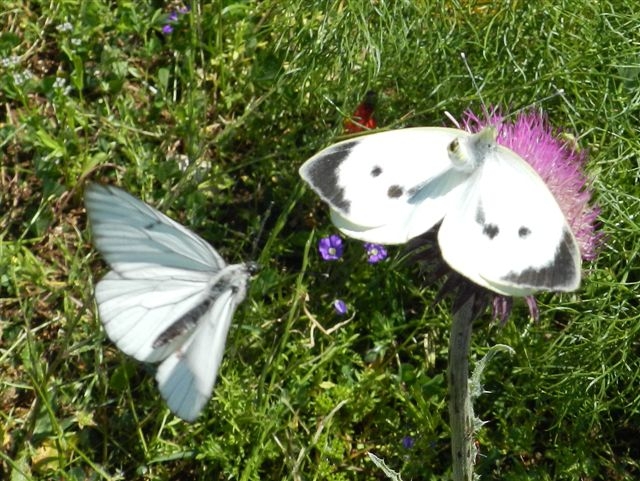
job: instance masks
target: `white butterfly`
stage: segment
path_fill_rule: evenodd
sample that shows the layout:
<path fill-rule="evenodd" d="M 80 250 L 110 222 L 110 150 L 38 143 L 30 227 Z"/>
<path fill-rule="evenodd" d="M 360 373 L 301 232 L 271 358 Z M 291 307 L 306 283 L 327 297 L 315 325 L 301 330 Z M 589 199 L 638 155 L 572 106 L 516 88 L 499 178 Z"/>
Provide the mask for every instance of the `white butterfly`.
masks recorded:
<path fill-rule="evenodd" d="M 512 151 L 496 143 L 496 129 L 489 127 L 476 134 L 450 128 L 420 127 L 383 132 L 344 141 L 326 148 L 305 162 L 300 169 L 300 175 L 331 208 L 331 220 L 346 235 L 370 242 L 385 244 L 398 244 L 424 233 L 442 221 L 438 234 L 438 241 L 444 260 L 455 270 L 480 285 L 504 295 L 528 295 L 540 290 L 573 291 L 580 285 L 581 259 L 577 242 L 557 202 L 543 180 L 527 162 Z"/>
<path fill-rule="evenodd" d="M 227 265 L 217 252 L 200 237 L 138 199 L 115 187 L 90 184 L 85 191 L 85 202 L 92 229 L 94 243 L 112 269 L 96 286 L 95 295 L 101 320 L 110 339 L 125 353 L 143 362 L 161 362 L 156 373 L 159 390 L 173 413 L 187 421 L 194 421 L 211 395 L 223 354 L 226 340 L 234 312 L 245 297 L 250 277 L 258 267 L 253 263 Z"/>

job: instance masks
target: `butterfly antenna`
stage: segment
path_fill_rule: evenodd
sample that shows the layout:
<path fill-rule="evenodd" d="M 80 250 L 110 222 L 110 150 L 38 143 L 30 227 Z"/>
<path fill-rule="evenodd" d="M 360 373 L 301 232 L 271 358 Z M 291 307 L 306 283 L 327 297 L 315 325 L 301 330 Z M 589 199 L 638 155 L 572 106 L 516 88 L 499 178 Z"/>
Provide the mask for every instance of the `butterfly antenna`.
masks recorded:
<path fill-rule="evenodd" d="M 555 87 L 555 85 L 551 85 L 555 90 L 555 92 L 547 96 L 535 101 L 528 105 L 520 108 L 516 110 L 509 112 L 504 118 L 506 119 L 517 115 L 524 111 L 541 104 L 556 97 L 560 96 L 565 102 L 569 108 L 573 113 L 577 115 L 575 108 L 570 104 L 565 95 L 564 89 Z M 577 129 L 572 120 L 572 125 L 575 131 Z"/>
<path fill-rule="evenodd" d="M 559 95 L 572 113 L 577 117 L 578 113 L 575 108 L 567 98 L 564 89 L 558 89 L 552 84 L 553 87 L 556 88 L 556 93 L 547 98 L 552 98 Z M 574 132 L 578 132 L 579 130 L 575 124 L 573 117 L 570 117 L 571 124 Z M 583 135 L 587 134 L 585 132 Z"/>
<path fill-rule="evenodd" d="M 265 213 L 261 222 L 259 230 L 252 245 L 251 254 L 251 259 L 255 259 L 259 242 L 262 236 L 267 221 L 271 214 L 275 202 L 271 201 Z"/>
<path fill-rule="evenodd" d="M 449 111 L 445 111 L 444 114 L 458 129 L 462 129 L 462 128 L 459 122 Z"/>
<path fill-rule="evenodd" d="M 487 106 L 482 95 L 479 87 L 475 80 L 475 77 L 467 60 L 466 54 L 463 52 L 461 52 L 461 57 L 466 68 L 470 76 L 473 86 L 476 91 L 478 96 L 480 99 L 485 116 L 488 114 L 487 110 Z"/>
<path fill-rule="evenodd" d="M 533 103 L 533 105 L 539 104 L 552 99 L 559 96 L 563 98 L 567 104 L 574 114 L 577 114 L 574 107 L 570 105 L 565 96 L 565 92 L 564 89 L 559 89 L 554 86 L 553 86 L 556 90 L 555 92 Z"/>

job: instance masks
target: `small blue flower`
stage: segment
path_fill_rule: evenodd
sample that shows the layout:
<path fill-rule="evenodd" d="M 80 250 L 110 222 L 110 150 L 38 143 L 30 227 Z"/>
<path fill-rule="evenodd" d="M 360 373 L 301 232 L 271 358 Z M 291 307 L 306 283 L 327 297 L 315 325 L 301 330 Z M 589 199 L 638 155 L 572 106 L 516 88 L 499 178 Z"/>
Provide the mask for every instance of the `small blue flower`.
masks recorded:
<path fill-rule="evenodd" d="M 348 309 L 346 304 L 343 300 L 339 299 L 336 299 L 333 303 L 334 308 L 336 313 L 339 315 L 344 315 L 347 313 Z"/>
<path fill-rule="evenodd" d="M 342 239 L 337 235 L 334 234 L 328 237 L 321 238 L 318 244 L 318 249 L 324 261 L 336 260 L 342 257 L 343 252 L 344 248 Z"/>
<path fill-rule="evenodd" d="M 191 10 L 188 6 L 186 7 L 181 7 L 176 11 L 172 11 L 167 17 L 166 24 L 162 28 L 162 33 L 166 35 L 171 34 L 174 30 L 174 24 L 178 23 L 181 15 L 187 14 Z"/>
<path fill-rule="evenodd" d="M 410 449 L 414 447 L 415 441 L 413 437 L 408 435 L 402 438 L 402 444 L 405 449 Z"/>
<path fill-rule="evenodd" d="M 364 247 L 366 251 L 368 258 L 368 263 L 373 264 L 377 263 L 387 258 L 388 254 L 386 248 L 380 244 L 370 243 L 364 243 Z"/>

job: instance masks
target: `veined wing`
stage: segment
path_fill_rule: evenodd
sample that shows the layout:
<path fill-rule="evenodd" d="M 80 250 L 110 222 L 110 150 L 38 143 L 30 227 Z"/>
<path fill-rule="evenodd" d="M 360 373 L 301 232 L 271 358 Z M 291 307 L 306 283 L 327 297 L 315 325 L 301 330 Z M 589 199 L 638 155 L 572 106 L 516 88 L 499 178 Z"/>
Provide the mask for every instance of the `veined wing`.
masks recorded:
<path fill-rule="evenodd" d="M 94 243 L 111 267 L 122 275 L 133 278 L 142 270 L 142 276 L 148 277 L 148 265 L 153 264 L 168 268 L 174 268 L 195 271 L 215 272 L 225 267 L 225 262 L 209 244 L 197 235 L 155 209 L 120 189 L 114 187 L 91 184 L 86 188 L 85 199 L 88 215 L 91 222 Z"/>
<path fill-rule="evenodd" d="M 185 336 L 178 336 L 169 343 L 154 348 L 154 341 L 164 332 L 207 299 L 207 287 L 211 280 L 211 274 L 194 271 L 185 271 L 168 268 L 156 268 L 163 274 L 153 277 L 132 279 L 124 277 L 112 270 L 97 284 L 95 294 L 101 320 L 110 339 L 125 353 L 139 360 L 147 362 L 156 362 L 165 358 L 185 340 Z"/>

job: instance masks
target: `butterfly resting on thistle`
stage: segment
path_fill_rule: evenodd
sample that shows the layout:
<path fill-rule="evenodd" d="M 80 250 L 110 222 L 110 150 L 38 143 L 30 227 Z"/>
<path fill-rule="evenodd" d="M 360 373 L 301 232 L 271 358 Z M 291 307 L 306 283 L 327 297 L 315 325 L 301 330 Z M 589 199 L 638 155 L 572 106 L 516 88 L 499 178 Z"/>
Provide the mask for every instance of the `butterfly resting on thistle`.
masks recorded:
<path fill-rule="evenodd" d="M 495 127 L 487 127 L 475 134 L 458 129 L 431 127 L 418 127 L 376 133 L 337 143 L 316 154 L 301 166 L 300 175 L 329 206 L 333 223 L 346 235 L 361 240 L 383 244 L 401 244 L 439 225 L 438 242 L 443 257 L 450 267 L 480 286 L 506 296 L 527 296 L 539 291 L 573 291 L 579 287 L 581 276 L 581 259 L 579 246 L 558 203 L 541 177 L 525 160 L 511 150 L 498 144 Z"/>

